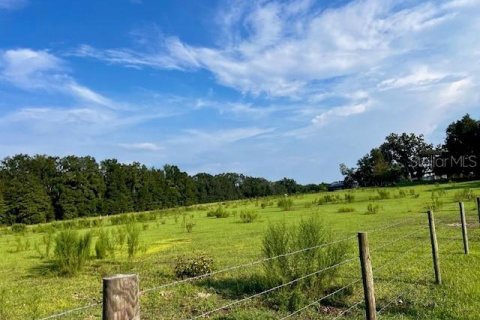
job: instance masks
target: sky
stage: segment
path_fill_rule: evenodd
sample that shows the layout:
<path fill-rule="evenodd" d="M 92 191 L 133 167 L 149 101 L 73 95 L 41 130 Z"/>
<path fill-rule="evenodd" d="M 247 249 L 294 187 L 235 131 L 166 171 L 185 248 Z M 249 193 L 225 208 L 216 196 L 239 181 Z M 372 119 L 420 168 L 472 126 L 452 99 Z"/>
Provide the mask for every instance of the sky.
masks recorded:
<path fill-rule="evenodd" d="M 192 174 L 234 172 L 276 180 L 289 176 L 304 184 L 340 180 L 339 163 L 355 166 L 357 160 L 383 141 L 389 133 L 411 132 L 424 135 L 428 141 L 437 144 L 443 142 L 446 126 L 467 113 L 480 118 L 480 0 L 413 1 L 375 0 L 335 1 L 320 0 L 276 1 L 96 0 L 70 1 L 0 0 L 0 158 L 20 153 L 58 155 L 92 155 L 98 160 L 116 158 L 125 163 L 136 161 L 156 168 L 171 163 Z"/>

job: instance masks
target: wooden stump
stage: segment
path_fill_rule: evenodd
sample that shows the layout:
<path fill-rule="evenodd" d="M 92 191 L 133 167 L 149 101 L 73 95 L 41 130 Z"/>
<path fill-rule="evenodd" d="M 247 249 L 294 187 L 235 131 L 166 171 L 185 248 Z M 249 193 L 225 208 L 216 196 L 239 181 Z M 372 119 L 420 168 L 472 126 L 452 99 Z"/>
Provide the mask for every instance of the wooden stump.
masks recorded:
<path fill-rule="evenodd" d="M 139 281 L 137 275 L 114 275 L 116 276 L 108 277 L 103 279 L 103 320 L 140 320 L 139 289 Z"/>

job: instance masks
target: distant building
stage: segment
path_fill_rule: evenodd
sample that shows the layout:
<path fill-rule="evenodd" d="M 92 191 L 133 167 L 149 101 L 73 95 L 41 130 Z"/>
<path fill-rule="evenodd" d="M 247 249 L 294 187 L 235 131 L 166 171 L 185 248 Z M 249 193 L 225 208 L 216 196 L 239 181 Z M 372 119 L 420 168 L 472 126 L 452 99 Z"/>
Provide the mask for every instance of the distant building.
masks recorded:
<path fill-rule="evenodd" d="M 334 191 L 338 190 L 354 188 L 358 188 L 359 187 L 359 183 L 357 181 L 353 181 L 351 184 L 347 184 L 343 181 L 335 181 L 328 185 L 328 191 Z"/>
<path fill-rule="evenodd" d="M 344 189 L 346 188 L 344 181 L 338 181 L 331 183 L 328 187 L 328 191 L 334 191 Z"/>

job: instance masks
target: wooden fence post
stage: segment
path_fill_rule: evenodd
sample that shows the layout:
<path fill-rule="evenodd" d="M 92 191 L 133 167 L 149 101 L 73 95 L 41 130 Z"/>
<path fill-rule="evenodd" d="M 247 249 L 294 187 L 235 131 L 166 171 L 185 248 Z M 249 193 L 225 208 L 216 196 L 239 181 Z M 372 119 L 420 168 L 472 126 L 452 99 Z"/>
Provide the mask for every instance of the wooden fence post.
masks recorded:
<path fill-rule="evenodd" d="M 469 254 L 469 247 L 468 240 L 467 227 L 466 223 L 465 210 L 464 203 L 462 202 L 459 203 L 460 210 L 460 214 L 462 231 L 463 240 L 464 250 L 465 254 Z"/>
<path fill-rule="evenodd" d="M 140 320 L 139 289 L 139 283 L 138 276 L 134 274 L 128 275 L 123 275 L 122 274 L 109 277 L 103 278 L 103 320 Z"/>
<path fill-rule="evenodd" d="M 373 275 L 368 243 L 368 238 L 367 233 L 358 233 L 358 238 L 360 258 L 362 275 L 363 284 L 365 301 L 366 307 L 366 320 L 376 320 L 376 306 L 374 288 L 374 284 Z"/>
<path fill-rule="evenodd" d="M 479 221 L 480 223 L 480 197 L 477 197 L 477 209 Z"/>
<path fill-rule="evenodd" d="M 428 211 L 428 216 L 430 233 L 431 245 L 432 249 L 433 263 L 435 275 L 435 280 L 436 284 L 441 284 L 442 282 L 440 269 L 439 264 L 438 242 L 437 241 L 436 231 L 434 218 L 433 211 L 429 210 L 431 211 Z"/>

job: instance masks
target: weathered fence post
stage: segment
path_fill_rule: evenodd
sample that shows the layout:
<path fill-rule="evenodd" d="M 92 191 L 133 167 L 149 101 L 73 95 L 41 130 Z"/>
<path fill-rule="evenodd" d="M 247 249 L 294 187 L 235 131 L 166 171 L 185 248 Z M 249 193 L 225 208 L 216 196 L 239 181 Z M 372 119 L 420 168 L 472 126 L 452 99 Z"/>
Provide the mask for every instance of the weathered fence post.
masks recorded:
<path fill-rule="evenodd" d="M 440 269 L 439 264 L 438 242 L 437 241 L 436 230 L 433 212 L 432 210 L 428 211 L 428 219 L 429 223 L 430 235 L 432 249 L 433 263 L 435 275 L 435 280 L 436 284 L 441 284 L 442 282 Z"/>
<path fill-rule="evenodd" d="M 468 240 L 467 227 L 466 223 L 465 210 L 464 203 L 462 202 L 459 203 L 460 210 L 460 214 L 462 231 L 463 240 L 464 250 L 465 254 L 469 254 L 469 247 Z"/>
<path fill-rule="evenodd" d="M 479 221 L 480 223 L 480 197 L 477 197 L 477 209 Z"/>
<path fill-rule="evenodd" d="M 376 306 L 374 288 L 374 284 L 372 268 L 370 255 L 368 243 L 368 238 L 367 233 L 358 233 L 358 238 L 360 258 L 362 275 L 363 284 L 365 301 L 366 307 L 366 320 L 376 320 Z"/>
<path fill-rule="evenodd" d="M 123 275 L 122 274 L 109 277 L 103 278 L 103 320 L 140 320 L 139 289 L 139 283 L 138 276 L 134 274 L 128 275 Z"/>

